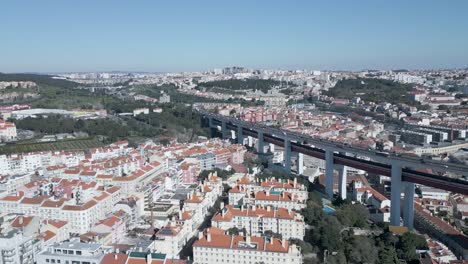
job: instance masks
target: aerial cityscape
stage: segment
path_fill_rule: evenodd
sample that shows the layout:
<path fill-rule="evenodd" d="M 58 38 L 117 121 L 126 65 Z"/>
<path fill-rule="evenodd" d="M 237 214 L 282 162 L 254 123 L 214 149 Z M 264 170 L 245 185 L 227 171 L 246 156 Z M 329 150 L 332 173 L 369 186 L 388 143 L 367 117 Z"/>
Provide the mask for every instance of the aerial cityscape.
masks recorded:
<path fill-rule="evenodd" d="M 381 263 L 468 264 L 468 15 L 468 3 L 433 1 L 314 1 L 254 2 L 174 1 L 34 1 L 23 0 L 0 4 L 0 68 L 0 264 L 167 264 Z"/>

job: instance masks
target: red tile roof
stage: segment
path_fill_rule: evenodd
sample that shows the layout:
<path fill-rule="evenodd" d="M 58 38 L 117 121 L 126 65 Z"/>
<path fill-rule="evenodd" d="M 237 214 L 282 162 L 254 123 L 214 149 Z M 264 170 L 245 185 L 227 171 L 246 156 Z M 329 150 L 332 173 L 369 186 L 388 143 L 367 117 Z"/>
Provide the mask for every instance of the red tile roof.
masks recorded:
<path fill-rule="evenodd" d="M 101 264 L 124 264 L 127 262 L 128 256 L 127 254 L 119 253 L 107 253 L 104 257 L 101 262 Z"/>
<path fill-rule="evenodd" d="M 210 232 L 206 232 L 208 233 L 194 243 L 193 247 L 209 247 L 230 249 L 241 250 L 253 250 L 284 253 L 287 253 L 289 248 L 289 244 L 286 239 L 283 244 L 281 240 L 275 238 L 271 238 L 272 240 L 268 241 L 261 237 L 250 236 L 250 244 L 256 244 L 256 249 L 243 247 L 240 245 L 247 242 L 247 238 L 243 236 L 235 236 L 220 234 L 215 234 Z"/>
<path fill-rule="evenodd" d="M 16 228 L 20 228 L 28 226 L 34 218 L 33 216 L 17 216 L 11 224 L 12 227 Z"/>

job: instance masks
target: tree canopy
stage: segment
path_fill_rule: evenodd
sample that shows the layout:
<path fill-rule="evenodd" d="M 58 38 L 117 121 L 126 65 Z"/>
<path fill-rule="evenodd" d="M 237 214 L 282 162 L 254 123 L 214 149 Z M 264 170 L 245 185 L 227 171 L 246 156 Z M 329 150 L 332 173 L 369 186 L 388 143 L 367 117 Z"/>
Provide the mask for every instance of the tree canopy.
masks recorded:
<path fill-rule="evenodd" d="M 407 92 L 414 90 L 412 86 L 388 80 L 365 78 L 359 78 L 355 79 L 347 79 L 338 81 L 335 86 L 331 88 L 323 94 L 337 98 L 350 99 L 354 97 L 359 97 L 364 100 L 378 103 L 381 102 L 388 102 L 393 104 L 404 103 L 414 105 L 418 103 L 411 100 L 407 94 Z"/>

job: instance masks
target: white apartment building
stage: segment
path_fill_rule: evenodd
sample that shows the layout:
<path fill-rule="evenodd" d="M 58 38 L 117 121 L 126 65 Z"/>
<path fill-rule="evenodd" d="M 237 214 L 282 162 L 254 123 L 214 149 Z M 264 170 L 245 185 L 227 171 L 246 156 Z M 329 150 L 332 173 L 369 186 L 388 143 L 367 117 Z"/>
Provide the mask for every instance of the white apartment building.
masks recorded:
<path fill-rule="evenodd" d="M 261 191 L 255 192 L 251 191 L 247 191 L 247 189 L 241 186 L 236 186 L 230 190 L 228 196 L 229 204 L 234 205 L 255 205 L 263 207 L 272 206 L 278 208 L 285 208 L 289 210 L 300 210 L 306 207 L 306 201 L 298 198 L 298 196 L 294 194 L 287 192 L 271 191 Z"/>
<path fill-rule="evenodd" d="M 139 109 L 134 109 L 133 112 L 133 116 L 136 116 L 140 114 L 149 114 L 149 108 L 137 108 Z"/>
<path fill-rule="evenodd" d="M 12 229 L 8 231 L 3 231 L 0 234 L 0 264 L 31 264 L 35 263 L 35 254 L 40 246 L 34 238 L 30 237 L 24 236 L 20 230 Z"/>
<path fill-rule="evenodd" d="M 303 217 L 299 214 L 285 208 L 259 207 L 256 206 L 235 208 L 231 205 L 227 205 L 218 213 L 213 216 L 212 221 L 212 226 L 226 230 L 234 227 L 240 229 L 245 228 L 248 235 L 257 236 L 263 235 L 266 231 L 270 231 L 281 234 L 284 239 L 296 238 L 302 240 L 305 234 L 305 225 Z"/>
<path fill-rule="evenodd" d="M 2 173 L 11 175 L 15 174 L 34 173 L 42 168 L 46 168 L 52 166 L 64 165 L 67 166 L 76 166 L 80 161 L 85 159 L 84 152 L 34 152 L 32 153 L 21 154 L 5 155 L 0 155 L 0 170 Z"/>
<path fill-rule="evenodd" d="M 207 234 L 200 233 L 199 239 L 193 245 L 194 264 L 219 264 L 217 263 L 234 264 L 240 263 L 251 264 L 259 263 L 272 264 L 282 263 L 295 264 L 302 263 L 302 256 L 298 247 L 291 244 L 285 239 L 281 240 L 274 238 L 267 239 L 262 237 L 248 236 L 234 236 L 222 234 L 217 232 L 213 234 L 208 228 Z"/>
<path fill-rule="evenodd" d="M 187 242 L 191 238 L 190 225 L 177 224 L 171 221 L 169 224 L 159 230 L 156 234 L 155 240 L 152 243 L 151 248 L 156 251 L 160 253 L 166 254 L 170 258 L 179 258 L 179 254 L 182 249 Z"/>
<path fill-rule="evenodd" d="M 8 195 L 16 193 L 20 187 L 30 182 L 31 178 L 31 174 L 21 174 L 23 175 L 19 175 L 5 176 L 4 177 L 0 176 L 0 195 L 1 197 L 3 191 L 6 195 Z"/>
<path fill-rule="evenodd" d="M 421 192 L 421 195 L 423 199 L 429 199 L 436 200 L 447 201 L 449 197 L 449 192 L 447 191 L 431 187 L 424 186 L 420 186 L 419 188 Z"/>
<path fill-rule="evenodd" d="M 366 186 L 360 181 L 354 181 L 352 185 L 352 200 L 372 207 L 369 208 L 371 219 L 376 222 L 389 222 L 390 218 L 390 208 L 391 204 L 389 199 L 371 187 L 370 186 Z"/>
<path fill-rule="evenodd" d="M 55 193 L 67 192 L 60 198 L 53 198 L 43 195 L 36 195 L 32 197 L 26 197 L 23 192 L 13 195 L 6 196 L 0 199 L 0 211 L 7 213 L 21 213 L 27 216 L 30 215 L 38 216 L 42 219 L 55 219 L 69 222 L 71 232 L 80 233 L 86 233 L 96 222 L 112 212 L 113 205 L 120 200 L 120 188 L 114 186 L 103 191 L 99 190 L 99 186 L 95 184 L 84 184 L 77 180 L 74 182 L 69 182 L 65 180 L 60 180 L 61 185 L 60 188 L 56 187 Z"/>
<path fill-rule="evenodd" d="M 62 242 L 51 245 L 37 256 L 37 264 L 50 264 L 54 263 L 59 264 L 87 263 L 92 264 L 97 264 L 101 263 L 102 259 L 104 258 L 105 252 L 101 245 L 102 244 L 83 243 L 78 240 L 73 240 L 68 242 Z"/>
<path fill-rule="evenodd" d="M 245 176 L 239 180 L 238 185 L 248 187 L 247 189 L 256 192 L 260 191 L 281 192 L 287 192 L 291 194 L 296 197 L 296 199 L 303 201 L 307 201 L 308 197 L 308 193 L 307 189 L 304 185 L 297 182 L 297 178 L 294 178 L 294 180 L 276 179 L 274 178 L 266 179 L 262 181 L 253 182 L 249 180 L 247 176 Z"/>

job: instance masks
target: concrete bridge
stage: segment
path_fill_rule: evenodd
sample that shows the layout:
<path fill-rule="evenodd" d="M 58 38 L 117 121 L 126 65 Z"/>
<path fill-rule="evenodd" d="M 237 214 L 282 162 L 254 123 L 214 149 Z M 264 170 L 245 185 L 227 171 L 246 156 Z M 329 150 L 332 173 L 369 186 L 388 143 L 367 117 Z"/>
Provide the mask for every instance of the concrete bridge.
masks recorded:
<path fill-rule="evenodd" d="M 292 156 L 297 157 L 297 174 L 303 174 L 303 155 L 307 155 L 318 159 L 325 160 L 326 193 L 331 199 L 334 195 L 333 190 L 334 180 L 333 173 L 336 168 L 339 173 L 339 196 L 346 200 L 346 188 L 347 166 L 372 173 L 391 177 L 391 206 L 390 225 L 400 226 L 401 209 L 400 211 L 401 193 L 404 192 L 403 205 L 403 224 L 411 230 L 413 229 L 414 215 L 414 199 L 415 183 L 433 187 L 457 193 L 468 195 L 468 182 L 462 179 L 446 177 L 420 172 L 415 169 L 429 168 L 435 171 L 448 171 L 460 175 L 468 175 L 468 166 L 434 161 L 411 156 L 403 156 L 392 153 L 377 152 L 373 150 L 354 147 L 338 142 L 316 138 L 287 130 L 274 128 L 240 120 L 230 117 L 220 115 L 197 109 L 196 111 L 206 119 L 210 128 L 220 131 L 224 139 L 234 135 L 239 144 L 244 144 L 246 138 L 257 140 L 257 153 L 264 153 L 267 144 L 284 147 L 283 163 L 284 168 L 287 172 L 291 172 Z M 369 160 L 357 157 L 367 157 Z"/>

